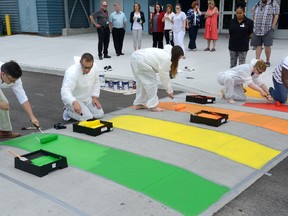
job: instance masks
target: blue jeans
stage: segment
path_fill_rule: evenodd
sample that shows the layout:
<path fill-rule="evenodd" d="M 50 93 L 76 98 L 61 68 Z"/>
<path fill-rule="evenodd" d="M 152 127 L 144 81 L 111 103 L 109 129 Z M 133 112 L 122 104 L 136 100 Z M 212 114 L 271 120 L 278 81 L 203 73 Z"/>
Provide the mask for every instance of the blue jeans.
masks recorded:
<path fill-rule="evenodd" d="M 188 48 L 192 50 L 197 48 L 196 45 L 196 40 L 199 27 L 197 26 L 191 26 L 188 31 L 189 31 L 189 43 Z"/>
<path fill-rule="evenodd" d="M 274 100 L 278 101 L 283 104 L 284 104 L 287 100 L 288 89 L 282 84 L 278 83 L 274 78 L 273 76 L 274 89 L 271 87 L 269 90 L 269 92 L 274 99 Z"/>

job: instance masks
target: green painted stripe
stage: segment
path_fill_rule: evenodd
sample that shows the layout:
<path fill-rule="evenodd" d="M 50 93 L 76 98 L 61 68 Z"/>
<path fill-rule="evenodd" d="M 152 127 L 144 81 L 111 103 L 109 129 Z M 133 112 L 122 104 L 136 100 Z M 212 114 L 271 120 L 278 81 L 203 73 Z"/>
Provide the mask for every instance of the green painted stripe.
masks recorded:
<path fill-rule="evenodd" d="M 59 135 L 58 140 L 53 141 L 42 145 L 35 139 L 35 134 L 30 135 L 7 141 L 0 143 L 3 145 L 8 145 L 24 149 L 28 151 L 34 151 L 42 149 L 56 153 L 67 157 L 69 165 L 80 168 L 100 176 L 102 176 L 129 188 L 143 193 L 164 204 L 186 215 L 197 215 L 204 211 L 220 199 L 223 195 L 230 190 L 226 187 L 219 185 L 178 167 L 153 159 L 145 157 L 135 154 L 103 146 L 94 143 L 65 136 Z"/>

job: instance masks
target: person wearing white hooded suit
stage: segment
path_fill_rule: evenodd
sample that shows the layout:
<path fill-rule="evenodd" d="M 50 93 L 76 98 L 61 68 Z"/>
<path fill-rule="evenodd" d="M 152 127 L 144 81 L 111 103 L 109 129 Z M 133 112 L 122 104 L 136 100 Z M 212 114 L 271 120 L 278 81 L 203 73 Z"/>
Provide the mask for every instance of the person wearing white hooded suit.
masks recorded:
<path fill-rule="evenodd" d="M 266 69 L 266 65 L 263 60 L 259 60 L 253 59 L 250 64 L 242 64 L 219 73 L 217 77 L 218 83 L 225 88 L 221 90 L 222 96 L 225 99 L 230 103 L 235 103 L 235 100 L 240 101 L 246 101 L 246 96 L 243 88 L 243 84 L 246 85 L 253 90 L 259 92 L 261 96 L 266 97 L 267 100 L 273 100 L 269 92 L 267 87 L 264 83 L 260 76 Z"/>
<path fill-rule="evenodd" d="M 152 111 L 163 111 L 163 109 L 159 108 L 158 105 L 159 102 L 157 94 L 158 89 L 156 73 L 158 73 L 161 81 L 169 97 L 173 99 L 173 90 L 171 84 L 170 79 L 175 77 L 177 73 L 178 63 L 180 59 L 184 56 L 184 52 L 180 46 L 174 46 L 172 49 L 172 45 L 165 45 L 164 49 L 152 48 L 147 48 L 135 51 L 132 54 L 130 60 L 131 67 L 136 81 L 136 97 L 133 104 L 136 106 L 136 109 L 142 109 L 147 108 Z"/>
<path fill-rule="evenodd" d="M 99 76 L 95 65 L 93 56 L 89 53 L 84 53 L 79 62 L 79 59 L 74 58 L 75 64 L 70 67 L 66 70 L 62 84 L 61 93 L 61 97 L 64 104 L 63 115 L 63 120 L 68 120 L 72 118 L 78 121 L 81 121 L 95 118 L 98 119 L 104 117 L 104 112 L 101 104 L 98 99 L 100 94 L 100 85 Z"/>

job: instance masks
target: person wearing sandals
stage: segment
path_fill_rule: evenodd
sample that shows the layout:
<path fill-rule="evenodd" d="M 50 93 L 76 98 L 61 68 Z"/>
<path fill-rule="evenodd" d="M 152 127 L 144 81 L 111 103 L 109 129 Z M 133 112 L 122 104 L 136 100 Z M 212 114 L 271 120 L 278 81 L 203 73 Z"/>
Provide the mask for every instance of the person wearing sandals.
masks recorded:
<path fill-rule="evenodd" d="M 200 26 L 200 17 L 202 14 L 198 7 L 198 5 L 197 1 L 193 1 L 191 5 L 191 7 L 187 12 L 187 26 L 189 34 L 189 39 L 188 50 L 191 51 L 197 51 L 196 42 L 196 41 L 198 30 Z"/>
<path fill-rule="evenodd" d="M 204 39 L 208 40 L 207 41 L 207 48 L 204 49 L 204 51 L 209 51 L 213 52 L 217 50 L 215 49 L 216 45 L 216 41 L 218 40 L 218 29 L 217 24 L 219 11 L 215 4 L 214 0 L 208 0 L 208 8 L 205 15 L 206 20 L 205 23 Z M 210 51 L 210 46 L 212 40 L 213 42 L 213 47 Z"/>
<path fill-rule="evenodd" d="M 271 48 L 272 44 L 273 46 L 273 42 L 274 30 L 278 20 L 280 11 L 280 8 L 276 0 L 260 0 L 252 9 L 252 15 L 254 23 L 254 28 L 253 33 L 251 40 L 251 46 L 256 47 L 256 59 L 260 59 L 260 58 L 262 51 L 262 46 L 264 43 L 264 47 L 266 58 L 266 64 L 268 68 L 270 66 Z"/>
<path fill-rule="evenodd" d="M 136 97 L 133 104 L 138 110 L 147 108 L 151 111 L 160 112 L 165 111 L 158 106 L 159 102 L 157 94 L 158 88 L 158 84 L 157 80 L 156 73 L 158 73 L 161 81 L 169 97 L 173 99 L 173 90 L 171 84 L 170 79 L 175 77 L 177 73 L 178 63 L 180 59 L 185 55 L 181 47 L 177 45 L 173 47 L 170 45 L 165 45 L 164 49 L 154 48 L 147 48 L 139 50 L 133 52 L 130 59 L 131 68 L 135 78 L 136 82 Z"/>
<path fill-rule="evenodd" d="M 235 9 L 236 13 L 236 17 L 232 19 L 229 24 L 229 42 L 230 64 L 230 68 L 236 67 L 237 63 L 237 62 L 239 58 L 239 65 L 241 64 L 245 64 L 246 60 L 247 52 L 249 49 L 249 44 L 250 36 L 252 35 L 253 31 L 253 21 L 245 16 L 245 8 L 246 4 L 245 2 L 236 3 Z"/>
<path fill-rule="evenodd" d="M 227 100 L 231 104 L 237 103 L 235 101 L 246 101 L 246 96 L 243 88 L 243 84 L 247 85 L 250 88 L 255 91 L 259 92 L 261 96 L 266 97 L 267 100 L 272 101 L 273 99 L 271 96 L 267 87 L 264 83 L 260 76 L 266 69 L 266 65 L 263 60 L 259 60 L 253 59 L 250 64 L 242 64 L 219 73 L 217 77 L 217 80 L 220 85 L 224 86 L 224 89 L 221 90 L 222 98 Z"/>

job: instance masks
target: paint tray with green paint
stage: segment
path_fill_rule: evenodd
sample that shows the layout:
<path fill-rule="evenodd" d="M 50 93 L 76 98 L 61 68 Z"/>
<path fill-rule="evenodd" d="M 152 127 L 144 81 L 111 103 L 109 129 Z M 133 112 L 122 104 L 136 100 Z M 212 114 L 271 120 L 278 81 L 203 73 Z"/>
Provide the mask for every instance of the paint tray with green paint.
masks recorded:
<path fill-rule="evenodd" d="M 93 120 L 94 119 L 90 120 L 79 122 L 73 124 L 73 132 L 83 133 L 88 135 L 95 136 L 101 135 L 103 133 L 108 132 L 113 130 L 113 123 L 107 121 Z"/>
<path fill-rule="evenodd" d="M 19 169 L 26 172 L 33 174 L 39 177 L 42 177 L 48 174 L 48 173 L 57 169 L 62 169 L 67 167 L 67 159 L 66 157 L 43 150 L 40 150 L 33 152 L 23 155 L 21 155 L 29 160 L 23 161 L 21 160 L 17 157 L 15 157 L 15 168 Z"/>

